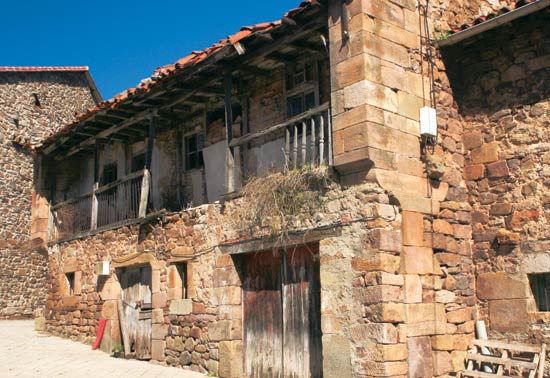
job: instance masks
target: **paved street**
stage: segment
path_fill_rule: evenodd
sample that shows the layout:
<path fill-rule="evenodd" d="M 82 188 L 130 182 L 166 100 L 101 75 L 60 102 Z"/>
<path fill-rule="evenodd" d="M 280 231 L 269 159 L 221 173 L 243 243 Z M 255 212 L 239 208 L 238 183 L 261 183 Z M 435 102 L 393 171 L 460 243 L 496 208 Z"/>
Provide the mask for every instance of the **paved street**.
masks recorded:
<path fill-rule="evenodd" d="M 51 377 L 86 378 L 205 378 L 205 375 L 181 369 L 164 367 L 141 361 L 119 359 L 113 358 L 100 351 L 92 351 L 90 346 L 64 339 L 40 334 L 33 330 L 33 321 L 0 321 L 0 378 L 14 377 L 23 378 L 47 378 Z"/>

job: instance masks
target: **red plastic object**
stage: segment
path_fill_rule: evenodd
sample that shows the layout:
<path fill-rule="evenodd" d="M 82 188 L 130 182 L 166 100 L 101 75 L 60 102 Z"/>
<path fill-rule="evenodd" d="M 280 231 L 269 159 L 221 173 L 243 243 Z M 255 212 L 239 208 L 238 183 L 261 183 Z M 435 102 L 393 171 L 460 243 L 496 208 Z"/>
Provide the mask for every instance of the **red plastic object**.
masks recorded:
<path fill-rule="evenodd" d="M 99 321 L 99 327 L 97 331 L 96 338 L 92 348 L 92 350 L 96 350 L 99 346 L 101 342 L 105 329 L 107 321 L 105 318 L 101 318 Z"/>

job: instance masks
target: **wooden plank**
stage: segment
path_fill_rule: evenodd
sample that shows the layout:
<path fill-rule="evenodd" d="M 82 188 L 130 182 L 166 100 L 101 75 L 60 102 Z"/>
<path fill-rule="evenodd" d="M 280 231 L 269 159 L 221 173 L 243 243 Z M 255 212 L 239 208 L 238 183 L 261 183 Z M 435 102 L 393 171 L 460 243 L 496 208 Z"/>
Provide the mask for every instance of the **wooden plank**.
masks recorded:
<path fill-rule="evenodd" d="M 98 194 L 107 191 L 133 179 L 140 177 L 144 174 L 145 170 L 140 170 L 135 172 L 134 172 L 124 177 L 106 185 L 100 187 L 96 190 L 96 194 Z"/>
<path fill-rule="evenodd" d="M 513 343 L 508 343 L 499 341 L 489 340 L 483 340 L 475 339 L 472 341 L 473 345 L 482 347 L 483 346 L 487 347 L 492 348 L 504 349 L 513 351 L 533 353 L 540 353 L 542 347 L 529 344 Z"/>
<path fill-rule="evenodd" d="M 315 168 L 317 164 L 316 163 L 316 134 L 315 136 L 316 130 L 316 126 L 315 117 L 311 117 L 311 126 L 310 135 L 311 141 L 310 139 L 311 164 L 312 168 Z"/>
<path fill-rule="evenodd" d="M 495 364 L 502 365 L 507 369 L 513 366 L 528 369 L 536 369 L 537 365 L 536 363 L 531 362 L 512 359 L 505 356 L 499 357 L 485 355 L 479 354 L 468 354 L 467 358 L 474 361 L 479 362 L 486 362 Z"/>
<path fill-rule="evenodd" d="M 138 325 L 136 339 L 136 358 L 143 360 L 147 360 L 151 358 L 152 323 L 152 319 L 151 316 L 147 317 L 140 317 L 143 308 L 146 308 L 145 312 L 151 314 L 150 309 L 145 305 L 151 303 L 152 299 L 151 287 L 152 275 L 151 265 L 147 265 L 139 268 L 140 276 L 138 287 L 138 295 L 140 306 L 138 314 Z"/>
<path fill-rule="evenodd" d="M 481 371 L 461 371 L 461 376 L 475 377 L 484 378 L 493 378 L 497 376 L 496 374 L 480 372 Z M 508 376 L 503 375 L 499 377 L 508 378 L 523 378 L 520 376 Z"/>
<path fill-rule="evenodd" d="M 298 126 L 294 124 L 293 129 L 293 152 L 292 157 L 293 163 L 293 167 L 295 170 L 298 166 L 297 159 L 298 161 Z"/>
<path fill-rule="evenodd" d="M 269 251 L 259 253 L 249 254 L 244 257 L 245 270 L 243 288 L 244 313 L 243 314 L 246 376 L 250 378 L 281 378 L 283 373 L 282 358 L 283 344 L 281 286 L 280 258 Z"/>
<path fill-rule="evenodd" d="M 283 338 L 284 342 L 283 353 L 284 378 L 294 378 L 303 377 L 322 378 L 322 358 L 320 304 L 320 288 L 318 243 L 304 246 L 288 249 L 283 258 L 283 286 L 282 290 L 283 306 Z"/>
<path fill-rule="evenodd" d="M 302 166 L 307 164 L 307 159 L 306 161 L 307 155 L 307 126 L 305 121 L 303 122 L 302 123 L 302 130 L 301 151 L 301 162 Z"/>
<path fill-rule="evenodd" d="M 537 373 L 538 378 L 543 378 L 545 362 L 546 352 L 546 348 L 547 350 L 546 344 L 542 344 L 541 348 L 540 359 L 539 357 L 538 375 Z"/>
<path fill-rule="evenodd" d="M 128 329 L 128 325 L 126 321 L 126 315 L 124 309 L 124 294 L 121 290 L 120 296 L 118 300 L 118 311 L 121 334 L 124 348 L 124 353 L 127 358 L 130 354 L 131 347 L 129 335 L 127 329 Z"/>

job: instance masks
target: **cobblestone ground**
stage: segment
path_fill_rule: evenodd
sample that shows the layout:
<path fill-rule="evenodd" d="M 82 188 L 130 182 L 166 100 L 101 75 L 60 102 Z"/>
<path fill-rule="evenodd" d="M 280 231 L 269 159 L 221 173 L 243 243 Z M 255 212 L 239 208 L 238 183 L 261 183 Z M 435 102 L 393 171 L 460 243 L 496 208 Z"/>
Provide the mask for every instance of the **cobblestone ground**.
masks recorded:
<path fill-rule="evenodd" d="M 0 378 L 14 377 L 23 378 L 47 378 L 51 377 L 84 378 L 205 378 L 205 375 L 181 369 L 164 367 L 141 361 L 119 359 L 113 358 L 100 351 L 92 351 L 90 346 L 64 339 L 45 335 L 35 332 L 33 321 L 0 321 Z"/>

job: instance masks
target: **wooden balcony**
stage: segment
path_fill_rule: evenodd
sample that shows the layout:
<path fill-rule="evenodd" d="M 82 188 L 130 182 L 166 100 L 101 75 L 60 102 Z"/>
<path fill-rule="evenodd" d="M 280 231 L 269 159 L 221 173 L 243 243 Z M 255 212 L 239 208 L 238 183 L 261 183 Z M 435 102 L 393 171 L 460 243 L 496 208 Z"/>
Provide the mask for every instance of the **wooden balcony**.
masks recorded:
<path fill-rule="evenodd" d="M 332 164 L 332 145 L 329 104 L 326 103 L 307 111 L 284 122 L 273 126 L 259 132 L 232 139 L 229 144 L 230 148 L 238 148 L 244 150 L 250 149 L 253 144 L 260 144 L 275 140 L 281 140 L 280 154 L 284 157 L 284 170 L 309 167 L 313 168 Z M 247 166 L 242 168 L 244 172 L 250 171 Z M 279 156 L 273 156 L 273 160 L 281 160 Z"/>
<path fill-rule="evenodd" d="M 148 170 L 141 170 L 106 185 L 95 188 L 90 192 L 75 198 L 51 206 L 50 235 L 50 241 L 64 239 L 81 235 L 91 231 L 107 229 L 120 225 L 145 216 L 147 212 L 147 208 L 150 180 L 150 174 Z"/>

